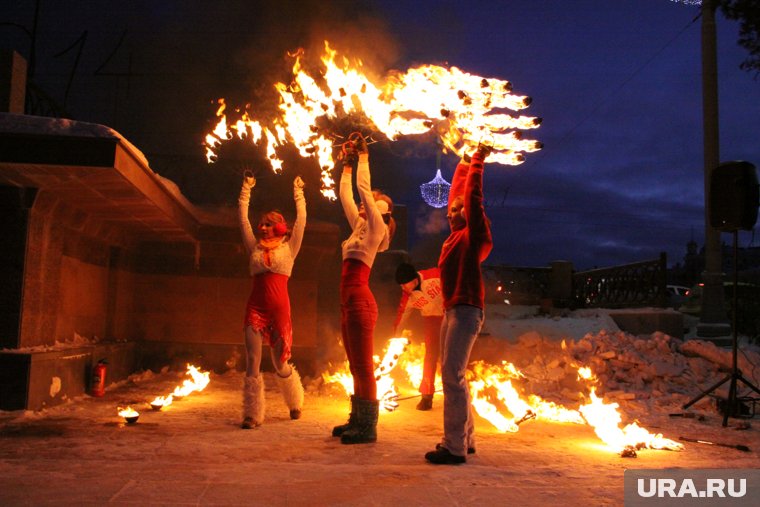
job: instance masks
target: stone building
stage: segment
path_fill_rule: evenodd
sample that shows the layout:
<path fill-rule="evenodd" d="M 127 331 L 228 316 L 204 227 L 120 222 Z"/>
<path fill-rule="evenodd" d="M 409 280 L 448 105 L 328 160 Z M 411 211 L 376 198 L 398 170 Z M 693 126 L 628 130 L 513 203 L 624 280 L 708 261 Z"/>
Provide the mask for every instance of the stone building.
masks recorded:
<path fill-rule="evenodd" d="M 0 153 L 0 226 L 2 234 L 0 272 L 0 410 L 35 409 L 56 404 L 87 392 L 93 366 L 101 359 L 108 361 L 108 383 L 120 380 L 141 369 L 170 365 L 183 371 L 185 362 L 216 371 L 243 367 L 242 317 L 251 282 L 234 209 L 212 215 L 191 205 L 174 184 L 155 173 L 139 149 L 113 129 L 102 125 L 24 114 L 24 61 L 14 53 L 3 53 L 0 89 Z M 293 360 L 305 375 L 314 374 L 339 344 L 339 310 L 340 242 L 347 234 L 335 220 L 309 214 L 303 245 L 289 283 L 294 331 Z M 407 254 L 400 250 L 380 255 L 371 280 L 383 315 L 393 315 L 399 290 L 393 281 L 394 265 Z M 388 331 L 390 316 L 378 324 L 378 335 Z M 405 229 L 404 207 L 397 208 L 401 231 Z M 402 231 L 394 245 L 404 247 L 407 236 Z"/>

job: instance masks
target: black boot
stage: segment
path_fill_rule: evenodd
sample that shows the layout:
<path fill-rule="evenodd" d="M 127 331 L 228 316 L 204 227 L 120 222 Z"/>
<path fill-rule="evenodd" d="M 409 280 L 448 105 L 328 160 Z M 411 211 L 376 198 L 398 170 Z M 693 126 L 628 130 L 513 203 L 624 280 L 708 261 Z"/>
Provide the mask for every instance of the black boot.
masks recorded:
<path fill-rule="evenodd" d="M 423 394 L 419 403 L 417 404 L 416 409 L 422 411 L 427 411 L 432 409 L 433 398 L 432 394 L 427 395 Z"/>
<path fill-rule="evenodd" d="M 334 427 L 332 431 L 332 436 L 336 437 L 340 436 L 351 427 L 356 424 L 356 413 L 355 396 L 352 395 L 350 398 L 351 408 L 348 423 L 340 425 Z"/>
<path fill-rule="evenodd" d="M 379 401 L 354 398 L 354 410 L 356 421 L 354 425 L 341 434 L 341 444 L 350 444 L 371 443 L 377 441 L 377 431 L 376 431 L 379 413 Z"/>

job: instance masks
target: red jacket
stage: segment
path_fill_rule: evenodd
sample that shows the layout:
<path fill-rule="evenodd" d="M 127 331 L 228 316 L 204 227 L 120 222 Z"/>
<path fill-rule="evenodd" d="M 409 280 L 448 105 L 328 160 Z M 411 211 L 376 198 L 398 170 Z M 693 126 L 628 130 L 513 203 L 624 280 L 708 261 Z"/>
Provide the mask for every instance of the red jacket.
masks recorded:
<path fill-rule="evenodd" d="M 414 310 L 419 310 L 422 317 L 442 317 L 443 313 L 443 300 L 441 292 L 440 270 L 436 267 L 419 271 L 420 282 L 417 288 L 413 290 L 411 294 L 403 293 L 398 307 L 396 319 L 394 322 L 394 335 L 401 331 Z"/>
<path fill-rule="evenodd" d="M 445 309 L 449 309 L 455 305 L 464 304 L 484 308 L 485 291 L 481 269 L 481 264 L 489 254 L 493 245 L 491 233 L 483 204 L 482 178 L 483 174 L 483 155 L 475 152 L 469 165 L 461 161 L 457 166 L 453 177 L 449 195 L 448 210 L 456 196 L 463 196 L 467 225 L 461 229 L 453 231 L 443 244 L 438 264 L 441 271 L 441 281 Z"/>

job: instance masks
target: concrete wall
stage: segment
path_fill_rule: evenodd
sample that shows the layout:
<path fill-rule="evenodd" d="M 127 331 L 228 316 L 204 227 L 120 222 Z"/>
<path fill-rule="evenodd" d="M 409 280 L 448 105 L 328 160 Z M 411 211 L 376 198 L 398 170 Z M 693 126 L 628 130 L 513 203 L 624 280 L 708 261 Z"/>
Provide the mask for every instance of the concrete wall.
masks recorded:
<path fill-rule="evenodd" d="M 126 356 L 113 362 L 130 364 L 113 373 L 125 376 L 146 366 L 159 367 L 174 362 L 172 355 L 203 358 L 205 369 L 243 368 L 243 314 L 251 288 L 247 259 L 236 230 L 206 233 L 212 239 L 190 243 L 141 242 L 128 235 L 128 230 L 102 224 L 42 190 L 29 211 L 25 226 L 26 247 L 9 249 L 4 254 L 10 265 L 22 266 L 21 303 L 6 320 L 11 323 L 16 319 L 21 326 L 4 326 L 4 346 L 13 350 L 0 353 L 6 373 L 0 409 L 21 408 L 35 409 L 64 400 L 62 396 L 43 396 L 52 377 L 65 380 L 67 397 L 86 392 L 93 360 L 93 350 L 106 344 L 132 344 Z M 293 362 L 309 372 L 324 338 L 333 334 L 339 314 L 338 287 L 340 268 L 338 226 L 313 220 L 310 224 L 289 285 L 294 329 Z M 2 212 L 16 220 L 19 206 Z M 60 351 L 64 343 L 66 350 L 77 348 L 77 354 Z M 4 295 L 19 298 L 18 289 Z M 230 356 L 238 358 L 230 365 Z"/>
<path fill-rule="evenodd" d="M 21 307 L 21 325 L 18 347 L 22 348 L 53 345 L 57 342 L 71 342 L 77 334 L 86 338 L 114 338 L 118 336 L 107 336 L 109 299 L 110 247 L 123 239 L 118 232 L 92 220 L 44 192 L 40 192 L 31 211 L 28 225 L 26 255 L 23 263 L 24 269 L 23 297 Z"/>

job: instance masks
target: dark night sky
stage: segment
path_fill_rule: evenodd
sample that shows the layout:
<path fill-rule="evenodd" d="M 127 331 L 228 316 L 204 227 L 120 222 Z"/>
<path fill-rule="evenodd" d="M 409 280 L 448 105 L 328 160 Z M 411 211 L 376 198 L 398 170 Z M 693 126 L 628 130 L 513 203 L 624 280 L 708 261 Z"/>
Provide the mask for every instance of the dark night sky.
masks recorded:
<path fill-rule="evenodd" d="M 40 1 L 35 79 L 78 120 L 105 124 L 120 132 L 145 153 L 155 171 L 176 182 L 192 202 L 204 205 L 232 203 L 236 195 L 238 162 L 206 166 L 201 142 L 213 119 L 215 98 L 227 97 L 230 102 L 255 101 L 261 108 L 272 107 L 271 83 L 287 79 L 290 63 L 284 54 L 302 45 L 316 55 L 327 38 L 342 52 L 362 58 L 378 75 L 424 63 L 449 64 L 478 75 L 511 80 L 515 93 L 534 97 L 525 114 L 544 118 L 542 126 L 529 134 L 546 145 L 519 167 L 488 165 L 485 183 L 496 246 L 488 262 L 538 267 L 559 259 L 571 260 L 579 269 L 651 259 L 666 250 L 670 265 L 682 259 L 688 240 L 703 243 L 704 228 L 701 73 L 699 8 L 665 0 L 582 0 L 456 1 L 436 0 L 364 2 L 320 1 L 136 1 L 58 2 Z M 737 67 L 747 53 L 737 45 L 738 25 L 718 15 L 721 160 L 746 160 L 760 165 L 760 81 Z M 384 142 L 373 148 L 373 182 L 408 207 L 411 228 L 437 222 L 419 197 L 418 186 L 434 177 L 436 161 L 430 143 Z M 0 22 L 32 27 L 35 1 L 19 0 L 0 14 Z M 29 56 L 30 41 L 17 26 L 0 25 L 0 45 Z M 317 164 L 301 159 L 286 165 L 280 187 L 299 171 L 316 184 Z M 87 37 L 66 96 L 67 83 L 75 64 L 76 48 L 61 55 L 86 30 Z M 414 234 L 415 252 L 429 251 L 437 236 Z M 440 164 L 449 179 L 456 159 L 445 155 Z M 340 205 L 318 202 L 316 194 L 309 198 L 317 211 Z M 740 233 L 741 246 L 755 245 L 752 232 Z"/>

